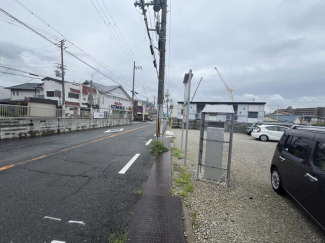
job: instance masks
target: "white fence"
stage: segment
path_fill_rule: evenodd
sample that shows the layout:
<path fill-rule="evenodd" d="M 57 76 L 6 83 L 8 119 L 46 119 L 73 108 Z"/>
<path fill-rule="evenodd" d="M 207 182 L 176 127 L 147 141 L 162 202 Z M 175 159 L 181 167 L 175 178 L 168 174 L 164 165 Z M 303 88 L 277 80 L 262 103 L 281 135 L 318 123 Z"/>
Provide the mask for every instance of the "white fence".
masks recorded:
<path fill-rule="evenodd" d="M 85 118 L 90 119 L 91 115 L 89 111 L 87 112 L 81 112 L 81 115 L 76 116 L 70 113 L 65 112 L 64 113 L 62 109 L 50 108 L 32 107 L 26 106 L 12 105 L 0 104 L 0 119 L 3 118 L 36 118 L 40 117 L 57 118 Z M 105 116 L 101 118 L 106 119 L 129 119 L 131 118 L 131 114 L 104 114 L 106 115 Z"/>
<path fill-rule="evenodd" d="M 38 117 L 62 117 L 62 109 L 48 108 L 33 107 L 14 105 L 10 105 L 0 104 L 0 118 L 17 118 Z"/>

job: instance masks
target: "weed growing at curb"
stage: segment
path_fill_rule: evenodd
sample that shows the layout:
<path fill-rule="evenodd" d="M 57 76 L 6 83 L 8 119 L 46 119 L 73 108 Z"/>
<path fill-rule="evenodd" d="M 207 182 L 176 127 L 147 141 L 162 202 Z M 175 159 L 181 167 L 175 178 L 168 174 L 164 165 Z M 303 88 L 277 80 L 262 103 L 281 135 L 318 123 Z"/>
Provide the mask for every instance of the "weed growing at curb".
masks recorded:
<path fill-rule="evenodd" d="M 186 167 L 182 166 L 180 166 L 180 176 L 175 180 L 177 185 L 177 189 L 180 189 L 180 196 L 185 197 L 186 197 L 188 193 L 192 193 L 194 191 L 194 187 L 191 181 L 191 177 L 189 173 L 187 172 Z"/>
<path fill-rule="evenodd" d="M 184 158 L 184 156 L 179 149 L 175 146 L 172 148 L 172 155 L 178 157 L 176 158 L 180 159 Z"/>
<path fill-rule="evenodd" d="M 168 151 L 168 148 L 165 146 L 163 141 L 161 140 L 156 140 L 152 142 L 151 149 L 151 153 L 153 153 L 156 158 L 158 155 Z"/>
<path fill-rule="evenodd" d="M 118 235 L 114 233 L 109 236 L 108 241 L 110 243 L 126 243 L 127 241 L 128 233 L 126 230 L 123 235 Z"/>

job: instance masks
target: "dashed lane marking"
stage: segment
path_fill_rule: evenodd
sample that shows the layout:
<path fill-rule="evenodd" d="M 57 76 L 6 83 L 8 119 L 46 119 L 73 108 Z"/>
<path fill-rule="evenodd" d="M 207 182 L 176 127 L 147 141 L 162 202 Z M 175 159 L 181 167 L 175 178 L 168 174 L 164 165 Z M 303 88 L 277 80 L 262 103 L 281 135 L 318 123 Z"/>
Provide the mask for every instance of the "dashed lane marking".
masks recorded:
<path fill-rule="evenodd" d="M 69 221 L 67 222 L 69 223 L 71 223 L 84 225 L 86 224 L 82 221 L 77 221 L 71 220 Z"/>
<path fill-rule="evenodd" d="M 60 241 L 55 240 L 51 241 L 51 243 L 67 243 L 64 241 Z"/>
<path fill-rule="evenodd" d="M 44 219 L 48 219 L 52 220 L 61 221 L 61 219 L 47 216 L 45 216 Z"/>
<path fill-rule="evenodd" d="M 51 153 L 44 155 L 43 155 L 36 157 L 23 161 L 11 164 L 1 167 L 0 166 L 0 171 L 2 171 L 15 167 L 19 165 L 23 165 L 30 162 L 39 160 L 45 158 L 47 158 L 51 156 L 77 148 L 85 146 L 90 144 L 99 142 L 113 137 L 128 133 L 135 131 L 142 128 L 148 127 L 148 125 L 146 126 L 144 126 L 136 128 L 122 132 L 109 136 L 102 138 L 96 139 L 85 143 L 79 144 L 69 148 L 64 149 Z"/>
<path fill-rule="evenodd" d="M 125 173 L 131 166 L 136 160 L 140 155 L 141 154 L 137 154 L 121 169 L 123 170 L 119 171 L 119 174 L 125 174 Z"/>
<path fill-rule="evenodd" d="M 151 143 L 152 139 L 151 139 L 144 145 L 149 145 Z"/>

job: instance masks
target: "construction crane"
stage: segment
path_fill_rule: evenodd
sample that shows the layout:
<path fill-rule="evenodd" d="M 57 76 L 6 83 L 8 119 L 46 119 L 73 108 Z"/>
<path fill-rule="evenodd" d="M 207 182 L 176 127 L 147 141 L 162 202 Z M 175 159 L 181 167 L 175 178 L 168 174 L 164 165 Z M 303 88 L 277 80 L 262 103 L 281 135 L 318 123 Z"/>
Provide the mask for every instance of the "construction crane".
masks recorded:
<path fill-rule="evenodd" d="M 232 103 L 233 101 L 233 92 L 235 91 L 234 87 L 233 89 L 228 86 L 225 81 L 221 74 L 215 66 L 215 69 L 217 72 L 221 80 L 225 86 L 227 90 L 229 93 L 230 99 Z"/>

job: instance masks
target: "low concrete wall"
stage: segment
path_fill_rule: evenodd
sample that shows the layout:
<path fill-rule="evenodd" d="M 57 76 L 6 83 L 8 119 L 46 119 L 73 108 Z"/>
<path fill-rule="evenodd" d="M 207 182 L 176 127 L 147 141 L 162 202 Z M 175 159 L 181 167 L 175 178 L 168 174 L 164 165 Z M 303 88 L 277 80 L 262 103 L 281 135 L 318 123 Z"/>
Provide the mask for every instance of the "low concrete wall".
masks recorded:
<path fill-rule="evenodd" d="M 90 129 L 99 128 L 122 125 L 130 124 L 130 119 L 119 118 L 99 119 L 80 119 L 58 118 L 33 118 L 25 119 L 14 118 L 10 119 L 0 119 L 0 140 L 16 138 L 22 138 L 33 137 L 56 134 Z"/>
<path fill-rule="evenodd" d="M 247 127 L 252 125 L 252 123 L 248 123 L 234 122 L 234 132 L 237 133 L 245 133 L 246 126 Z M 201 120 L 189 120 L 189 129 L 200 129 L 200 126 Z M 172 127 L 175 128 L 182 128 L 182 120 L 173 118 L 172 121 Z M 230 123 L 226 121 L 225 126 L 225 131 L 228 132 L 230 127 Z M 206 121 L 205 124 L 205 128 L 207 127 L 208 123 L 208 121 Z M 185 125 L 184 123 L 184 127 L 185 129 Z"/>

